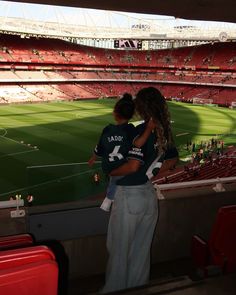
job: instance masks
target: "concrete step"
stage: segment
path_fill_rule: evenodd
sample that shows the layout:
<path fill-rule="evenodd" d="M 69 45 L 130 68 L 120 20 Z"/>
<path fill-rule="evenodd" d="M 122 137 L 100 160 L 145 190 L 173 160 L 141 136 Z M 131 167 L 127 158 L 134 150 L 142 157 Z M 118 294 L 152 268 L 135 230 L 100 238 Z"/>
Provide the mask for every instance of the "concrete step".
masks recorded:
<path fill-rule="evenodd" d="M 180 277 L 167 277 L 151 280 L 149 284 L 144 286 L 129 289 L 122 291 L 115 292 L 109 293 L 107 294 L 114 294 L 141 295 L 147 295 L 154 294 L 152 295 L 170 294 L 173 292 L 180 290 L 184 290 L 184 289 L 192 287 L 200 283 L 198 282 L 194 282 L 186 276 L 182 276 Z M 99 295 L 99 291 L 94 293 L 89 293 L 88 295 Z"/>

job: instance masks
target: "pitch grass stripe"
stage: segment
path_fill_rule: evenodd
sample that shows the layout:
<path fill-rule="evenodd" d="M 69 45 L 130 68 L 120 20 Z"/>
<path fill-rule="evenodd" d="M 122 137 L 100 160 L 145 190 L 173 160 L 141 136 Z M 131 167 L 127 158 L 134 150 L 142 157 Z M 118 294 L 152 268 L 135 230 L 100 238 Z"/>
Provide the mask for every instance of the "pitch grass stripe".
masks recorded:
<path fill-rule="evenodd" d="M 31 115 L 24 116 L 24 120 L 22 117 L 12 118 L 14 121 L 18 121 L 19 120 L 21 124 L 20 125 L 26 126 L 25 125 L 29 126 L 31 121 L 32 122 L 35 124 L 38 120 L 38 122 L 42 123 L 43 119 L 42 116 L 39 116 L 36 121 L 36 117 L 35 114 L 29 114 Z M 59 121 L 65 121 L 61 119 L 63 117 L 67 119 L 71 120 L 71 116 L 66 114 L 62 114 L 62 116 L 52 116 L 52 113 L 51 115 L 53 119 L 50 119 L 50 121 L 46 115 L 46 122 L 49 123 L 57 121 L 53 118 L 58 117 L 59 119 Z M 93 126 L 93 130 L 95 127 L 95 129 L 97 128 L 97 124 L 94 124 Z M 102 119 L 103 118 L 100 118 L 101 122 L 101 126 L 103 124 Z M 91 116 L 93 115 L 89 114 L 87 115 Z M 23 122 L 27 124 L 25 124 L 21 123 Z M 78 122 L 78 120 L 75 121 Z M 86 123 L 87 125 L 89 124 L 87 123 Z M 13 125 L 15 124 L 10 124 Z M 17 125 L 19 126 L 19 124 Z"/>
<path fill-rule="evenodd" d="M 34 156 L 32 159 L 28 159 L 28 155 L 27 157 L 27 161 L 26 159 L 24 159 L 25 161 L 28 165 L 36 162 L 41 161 L 41 163 L 47 161 L 46 163 L 53 161 L 57 163 L 60 162 L 69 161 L 60 155 L 60 157 L 56 156 L 54 151 L 55 149 L 55 144 L 52 144 L 51 140 L 48 144 L 52 149 L 53 150 L 49 153 L 40 151 L 36 159 Z M 42 139 L 38 139 L 38 137 L 34 137 L 33 135 L 28 136 L 24 133 L 21 130 L 20 133 L 17 129 L 17 136 L 21 138 L 24 138 L 26 142 L 37 143 L 37 141 L 42 141 Z M 32 132 L 34 135 L 34 130 L 29 131 Z M 24 171 L 20 172 L 18 173 L 20 174 L 24 173 L 22 172 Z M 59 145 L 58 148 L 59 150 Z M 66 154 L 68 153 L 63 153 Z M 25 164 L 24 166 L 26 166 Z M 67 148 L 68 150 L 68 147 Z"/>
<path fill-rule="evenodd" d="M 63 113 L 68 114 L 76 112 L 85 112 L 85 110 L 89 111 L 89 114 L 91 114 L 91 110 L 93 113 L 95 109 L 97 113 L 98 111 L 99 113 L 99 107 L 98 109 L 95 105 L 93 109 L 83 108 L 85 107 L 79 107 L 79 108 L 74 105 L 70 105 L 68 109 L 66 104 L 64 104 L 58 107 L 58 105 L 44 104 L 39 104 L 35 109 L 32 107 L 28 107 L 25 114 L 30 114 L 28 115 L 32 114 L 27 111 L 30 110 L 34 113 L 37 114 L 41 114 L 45 115 L 51 113 Z M 104 106 L 103 109 L 100 111 L 104 112 Z M 108 107 L 107 111 L 110 111 Z"/>
<path fill-rule="evenodd" d="M 0 136 L 0 138 L 2 138 L 6 140 L 8 140 L 21 145 L 25 147 L 30 149 L 34 149 L 34 147 L 30 146 L 27 145 L 18 141 L 5 136 Z"/>
<path fill-rule="evenodd" d="M 27 161 L 25 161 L 25 155 L 23 161 L 22 156 L 17 155 L 15 156 L 2 158 L 1 161 L 1 167 L 2 169 L 0 173 L 0 177 L 2 181 L 5 180 L 7 185 L 7 182 L 12 183 L 12 186 L 16 188 L 26 184 L 26 180 L 25 167 L 28 166 L 32 162 L 32 158 L 28 160 L 30 162 L 26 164 Z M 6 185 L 3 184 L 0 188 L 0 191 L 3 191 Z M 26 155 L 32 155 L 32 153 L 30 153 Z M 20 159 L 15 158 L 20 156 Z"/>
<path fill-rule="evenodd" d="M 7 130 L 5 128 L 1 128 L 0 126 L 0 131 L 4 131 L 2 132 L 4 133 L 0 134 L 0 137 L 5 137 L 6 133 L 7 135 Z"/>
<path fill-rule="evenodd" d="M 113 103 L 117 100 L 116 99 L 108 98 L 104 99 L 101 100 L 99 99 L 85 100 L 87 99 L 83 100 L 78 100 L 71 102 L 73 101 L 65 101 L 61 102 L 64 104 L 68 104 L 68 105 L 76 103 L 74 104 L 80 104 L 85 105 L 89 107 L 91 106 L 89 105 L 95 105 L 100 104 L 102 106 L 112 103 Z"/>
<path fill-rule="evenodd" d="M 51 153 L 39 151 L 37 157 L 33 157 L 33 153 L 26 154 L 18 157 L 23 157 L 28 165 L 29 166 L 33 164 L 39 165 L 53 163 L 63 163 L 66 157 L 66 162 L 70 161 L 71 162 L 84 161 L 90 152 L 90 148 L 87 142 L 87 138 L 91 132 L 91 128 L 96 129 L 96 128 L 100 122 L 101 128 L 111 122 L 112 117 L 107 114 L 111 112 L 114 102 L 110 103 L 106 103 L 106 101 L 102 101 L 94 103 L 90 106 L 91 101 L 87 102 L 83 101 L 84 102 L 71 102 L 68 107 L 69 111 L 61 112 L 54 112 L 56 116 L 60 115 L 71 118 L 68 120 L 63 120 L 58 124 L 58 122 L 45 124 L 42 126 L 48 128 L 55 132 L 57 126 L 63 131 L 60 135 L 62 144 L 68 138 L 64 139 L 64 133 L 69 133 L 78 138 L 75 143 L 76 149 L 71 151 L 70 146 L 74 143 L 68 142 L 68 149 L 62 148 L 60 155 L 64 158 L 59 160 L 58 159 L 55 154 L 62 147 L 55 145 L 53 141 L 49 149 Z M 171 118 L 177 122 L 186 122 L 191 132 L 190 139 L 192 139 L 193 134 L 199 133 L 198 139 L 204 140 L 207 135 L 200 131 L 206 129 L 210 122 L 209 121 L 212 117 L 212 122 L 217 122 L 217 118 L 220 118 L 221 126 L 224 126 L 224 120 L 231 123 L 233 117 L 234 123 L 236 118 L 235 116 L 236 112 L 229 112 L 231 119 L 224 115 L 227 110 L 220 114 L 217 112 L 212 112 L 210 108 L 206 108 L 202 114 L 194 107 L 178 103 L 178 105 L 174 107 L 175 112 Z M 14 121 L 9 124 L 16 129 L 12 130 L 11 128 L 9 138 L 20 139 L 22 129 L 23 130 L 31 131 L 34 136 L 38 134 L 38 127 L 34 124 L 40 124 L 41 128 L 45 114 L 51 120 L 50 110 L 54 108 L 50 102 L 50 109 L 47 115 L 42 112 L 42 122 L 32 116 L 32 118 L 27 118 L 27 123 L 30 127 L 19 128 L 20 122 Z M 20 176 L 24 173 L 23 168 L 20 170 L 21 165 L 17 164 L 15 168 L 14 163 L 14 161 L 8 162 L 4 160 L 1 178 L 6 176 L 4 167 L 14 167 L 7 175 L 7 178 L 11 176 L 11 182 L 15 176 L 17 184 L 24 177 Z M 93 146 L 97 139 L 95 135 L 99 133 L 92 131 L 89 142 L 94 143 L 90 145 Z M 52 133 L 52 131 L 44 131 L 40 129 L 42 132 L 49 132 L 49 134 L 44 133 L 44 138 L 49 139 Z M 34 107 L 40 106 L 31 104 L 30 106 L 31 110 L 30 111 L 27 104 L 27 111 L 32 114 Z M 4 123 L 8 124 L 9 119 L 15 119 L 15 116 L 6 116 Z M 89 128 L 83 131 L 86 125 L 91 124 L 91 122 L 95 122 L 95 127 L 89 126 Z M 48 149 L 49 141 L 44 145 L 43 137 L 38 140 L 43 142 L 43 146 Z M 72 119 L 76 113 L 81 113 L 81 117 Z M 177 126 L 186 128 L 186 124 L 179 125 L 175 123 L 173 127 Z M 221 128 L 217 126 L 215 133 L 221 133 Z M 78 127 L 77 121 L 79 121 L 86 123 Z M 32 136 L 28 135 L 29 142 L 36 143 L 32 141 Z M 174 105 L 169 103 L 171 113 Z M 106 113 L 105 115 L 101 115 L 102 107 Z M 175 142 L 182 142 L 184 138 L 180 138 Z M 49 104 L 46 104 L 42 107 L 47 109 Z M 97 114 L 96 107 L 99 108 L 99 117 Z M 23 180 L 19 186 L 20 187 L 24 187 Z M 96 113 L 96 121 L 92 119 Z M 14 172 L 14 175 L 9 175 L 10 172 Z M 70 111 L 76 106 L 75 111 Z M 89 107 L 91 110 L 91 114 L 89 114 Z M 23 118 L 25 116 L 18 116 L 19 118 Z M 109 104 L 110 109 L 106 110 Z M 1 119 L 5 116 L 0 115 Z M 100 121 L 104 118 L 104 122 Z M 1 126 L 5 128 L 5 124 Z M 83 150 L 79 150 L 81 146 Z M 53 103 L 56 104 L 62 105 L 59 103 Z"/>
<path fill-rule="evenodd" d="M 89 128 L 89 125 L 91 124 L 93 127 L 93 129 L 96 129 L 98 124 L 94 123 L 87 123 L 83 122 L 80 120 L 76 120 L 71 121 L 71 117 L 70 115 L 68 116 L 65 114 L 60 116 L 51 114 L 47 114 L 44 116 L 41 115 L 43 114 L 31 114 L 26 116 L 20 117 L 14 117 L 16 118 L 11 121 L 18 121 L 21 123 L 18 125 L 25 126 L 36 125 L 37 123 L 37 121 L 41 125 L 45 123 L 49 124 L 63 121 L 63 122 L 67 122 L 69 121 L 73 125 L 83 124 L 86 127 L 84 128 Z M 102 126 L 103 122 L 101 122 L 101 124 Z M 64 119 L 65 117 L 66 119 L 66 120 Z M 29 123 L 32 122 L 32 124 Z M 49 118 L 50 116 L 50 120 Z"/>
<path fill-rule="evenodd" d="M 72 114 L 78 110 L 76 109 L 69 109 L 54 107 L 54 108 L 44 105 L 46 106 L 41 106 L 41 107 L 34 110 L 33 107 L 31 112 L 24 113 L 26 114 L 24 115 L 39 115 L 43 117 L 49 117 L 50 115 L 54 115 L 58 114 L 59 117 L 61 113 L 62 114 L 67 113 L 69 114 L 72 113 Z"/>
<path fill-rule="evenodd" d="M 65 180 L 77 176 L 85 174 L 96 171 L 96 169 L 93 169 L 83 172 L 69 175 L 64 177 L 60 177 L 52 180 L 40 183 L 35 185 L 19 188 L 20 189 L 10 191 L 3 193 L 0 194 L 0 197 L 7 195 L 8 195 L 22 191 L 24 191 L 35 188 L 49 184 L 56 182 L 58 182 L 58 180 Z"/>
<path fill-rule="evenodd" d="M 40 149 L 44 146 L 45 148 L 45 144 L 52 147 L 55 152 L 59 152 L 57 151 L 61 149 L 59 148 L 63 148 L 68 150 L 68 145 L 71 151 L 72 150 L 78 151 L 78 149 L 82 145 L 78 146 L 74 146 L 78 141 L 79 138 L 64 132 L 63 141 L 62 143 L 61 137 L 61 133 L 56 133 L 48 128 L 44 127 L 37 127 L 37 131 L 33 129 L 35 128 L 25 129 L 20 132 L 23 133 L 27 136 L 23 136 L 23 137 L 30 138 L 29 141 L 35 143 Z M 45 134 L 47 134 L 48 138 L 45 138 Z M 32 130 L 33 132 L 34 135 L 32 135 Z"/>
<path fill-rule="evenodd" d="M 36 132 L 40 133 L 38 135 L 39 137 L 41 133 L 41 137 L 45 138 L 44 137 L 46 136 L 44 135 L 49 133 L 51 138 L 51 136 L 55 137 L 55 135 L 56 137 L 55 132 L 51 132 L 51 135 L 49 131 L 51 130 L 50 129 L 46 127 L 43 127 L 46 125 L 42 125 L 35 127 L 35 131 L 37 131 L 32 134 L 37 134 Z M 24 128 L 24 132 L 30 134 L 28 135 L 32 135 L 30 133 L 33 131 L 32 128 Z M 30 132 L 28 132 L 26 131 L 30 130 Z M 72 135 L 71 135 L 72 137 L 74 136 Z M 22 119 L 21 122 L 22 124 Z M 49 124 L 48 126 L 50 126 Z M 24 140 L 23 138 L 22 140 Z M 75 141 L 75 138 L 74 139 Z"/>
<path fill-rule="evenodd" d="M 11 156 L 15 155 L 24 154 L 32 152 L 34 152 L 38 151 L 38 149 L 34 149 L 36 150 L 25 151 L 13 153 L 7 154 L 0 156 L 0 158 L 8 157 Z"/>
<path fill-rule="evenodd" d="M 96 103 L 92 103 L 86 104 L 86 101 L 81 101 L 79 102 L 75 101 L 72 103 L 68 103 L 62 102 L 58 104 L 57 103 L 41 104 L 40 104 L 43 108 L 48 109 L 54 109 L 55 106 L 59 111 L 59 109 L 63 109 L 66 112 L 70 112 L 71 110 L 78 111 L 90 111 L 94 113 L 95 110 L 96 112 L 101 110 L 101 111 L 112 108 L 112 105 L 106 107 L 103 103 L 101 106 L 98 102 Z"/>
<path fill-rule="evenodd" d="M 43 156 L 41 152 L 51 154 L 51 159 L 55 158 L 57 162 L 60 161 L 60 162 L 67 161 L 65 157 L 68 152 L 69 149 L 70 153 L 75 154 L 80 150 L 76 147 L 71 147 L 71 141 L 67 138 L 68 139 L 66 143 L 61 143 L 60 138 L 56 139 L 53 139 L 52 136 L 51 132 L 48 131 L 50 130 L 43 130 L 45 131 L 41 133 L 41 136 L 38 131 L 36 135 L 31 135 L 31 131 L 30 130 L 26 132 L 21 130 L 22 138 L 29 138 L 28 141 L 36 143 L 40 150 L 40 153 L 39 157 L 42 158 Z M 48 135 L 50 139 L 45 139 L 45 134 L 47 134 Z"/>
<path fill-rule="evenodd" d="M 28 126 L 35 125 L 36 123 L 37 122 L 33 122 L 31 118 L 31 120 L 27 119 L 27 116 L 23 121 L 22 118 L 14 117 L 3 117 L 5 118 L 1 118 L 1 125 L 5 127 L 4 128 L 8 129 L 11 128 L 18 128 Z"/>
<path fill-rule="evenodd" d="M 115 99 L 107 99 L 105 100 L 97 100 L 93 101 L 89 100 L 88 101 L 84 100 L 79 101 L 75 101 L 71 103 L 65 102 L 63 102 L 63 105 L 68 106 L 75 106 L 78 108 L 82 109 L 87 110 L 91 109 L 92 111 L 97 110 L 97 108 L 103 109 L 106 108 L 113 108 L 113 107 L 117 100 Z"/>
<path fill-rule="evenodd" d="M 8 110 L 8 114 L 9 116 L 12 115 L 12 117 L 20 117 L 24 116 L 24 117 L 29 115 L 44 115 L 46 116 L 54 112 L 65 112 L 65 109 L 61 108 L 60 107 L 59 111 L 54 111 L 56 110 L 45 105 L 43 108 L 38 106 L 39 105 L 35 106 L 35 105 L 30 107 L 26 107 L 28 108 L 22 107 L 21 110 L 23 111 L 19 112 L 19 109 L 17 109 L 13 108 Z M 72 112 L 76 111 L 76 109 L 71 109 Z"/>
<path fill-rule="evenodd" d="M 236 112 L 235 112 L 231 115 L 228 111 L 226 114 L 226 112 L 215 108 L 215 109 L 212 110 L 216 112 L 219 114 L 219 113 L 223 115 L 228 118 L 228 122 L 230 120 L 231 122 L 230 133 L 233 133 L 236 129 L 236 123 L 235 125 L 236 119 Z"/>
<path fill-rule="evenodd" d="M 51 154 L 52 160 L 56 158 L 56 163 L 61 162 L 66 162 L 77 159 L 78 160 L 84 160 L 87 148 L 87 159 L 92 151 L 95 144 L 92 142 L 89 147 L 87 141 L 83 144 L 80 143 L 81 138 L 72 137 L 67 134 L 66 139 L 64 136 L 63 140 L 66 142 L 61 142 L 61 136 L 56 136 L 51 132 L 44 127 L 43 132 L 35 131 L 34 128 L 26 131 L 21 130 L 21 137 L 27 139 L 28 137 L 28 141 L 32 142 L 38 146 L 40 150 L 40 154 L 38 155 L 39 159 L 44 161 L 43 156 L 45 152 L 47 155 Z M 45 138 L 45 134 L 47 134 L 47 138 Z M 35 133 L 37 135 L 31 135 Z M 47 156 L 46 158 L 51 158 Z"/>

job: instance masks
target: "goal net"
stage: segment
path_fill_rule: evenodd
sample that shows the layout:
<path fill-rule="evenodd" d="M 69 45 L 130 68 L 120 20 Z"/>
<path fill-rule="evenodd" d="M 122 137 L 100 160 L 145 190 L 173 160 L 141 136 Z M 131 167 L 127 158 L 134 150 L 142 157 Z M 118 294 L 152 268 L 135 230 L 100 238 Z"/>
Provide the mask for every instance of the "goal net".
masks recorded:
<path fill-rule="evenodd" d="M 196 97 L 194 98 L 193 99 L 193 104 L 213 104 L 213 99 L 200 98 Z"/>
<path fill-rule="evenodd" d="M 236 108 L 236 102 L 231 102 L 231 108 Z"/>

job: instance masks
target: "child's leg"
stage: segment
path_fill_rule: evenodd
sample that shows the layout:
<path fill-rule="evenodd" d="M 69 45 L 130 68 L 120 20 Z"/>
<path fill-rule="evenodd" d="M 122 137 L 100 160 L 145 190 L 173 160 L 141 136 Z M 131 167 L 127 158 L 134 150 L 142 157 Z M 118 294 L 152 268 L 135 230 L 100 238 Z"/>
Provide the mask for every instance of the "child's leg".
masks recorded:
<path fill-rule="evenodd" d="M 116 181 L 122 177 L 123 176 L 111 176 L 109 180 L 109 183 L 107 188 L 106 197 L 103 201 L 100 207 L 102 209 L 109 212 L 113 201 L 114 201 L 114 197 L 116 190 Z"/>
<path fill-rule="evenodd" d="M 113 201 L 114 200 L 114 196 L 116 191 L 116 182 L 119 178 L 120 180 L 120 176 L 110 176 L 109 183 L 107 188 L 106 197 L 111 200 Z"/>

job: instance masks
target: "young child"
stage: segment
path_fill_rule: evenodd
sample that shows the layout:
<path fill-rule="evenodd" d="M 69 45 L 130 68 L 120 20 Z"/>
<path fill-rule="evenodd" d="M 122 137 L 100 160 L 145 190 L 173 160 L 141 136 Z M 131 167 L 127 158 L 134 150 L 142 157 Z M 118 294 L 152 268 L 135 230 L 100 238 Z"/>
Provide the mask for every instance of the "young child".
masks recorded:
<path fill-rule="evenodd" d="M 135 107 L 134 102 L 131 95 L 126 92 L 121 99 L 117 101 L 114 107 L 113 114 L 114 118 L 116 122 L 116 125 L 112 124 L 107 125 L 103 130 L 98 143 L 95 148 L 94 153 L 87 163 L 92 166 L 98 157 L 102 157 L 102 169 L 105 174 L 109 174 L 112 170 L 117 168 L 125 162 L 126 162 L 126 158 L 130 149 L 133 143 L 137 148 L 143 145 L 154 127 L 154 123 L 151 122 L 148 124 L 146 129 L 141 136 L 135 138 L 136 132 L 135 127 L 128 122 L 134 116 Z M 116 181 L 123 176 L 111 176 L 109 180 L 109 184 L 107 189 L 106 196 L 101 206 L 102 210 L 109 211 L 114 198 L 116 186 Z"/>

